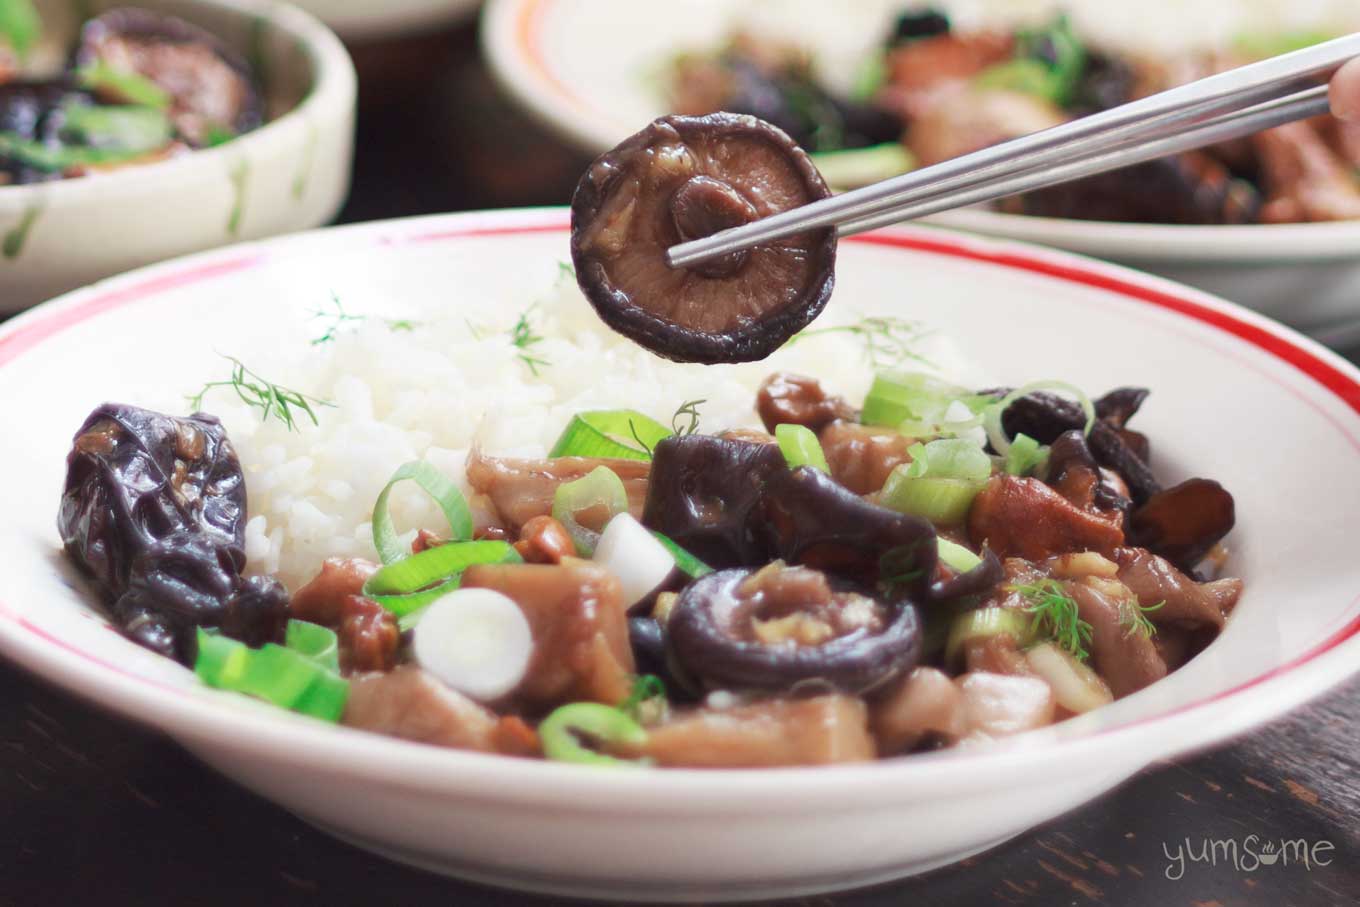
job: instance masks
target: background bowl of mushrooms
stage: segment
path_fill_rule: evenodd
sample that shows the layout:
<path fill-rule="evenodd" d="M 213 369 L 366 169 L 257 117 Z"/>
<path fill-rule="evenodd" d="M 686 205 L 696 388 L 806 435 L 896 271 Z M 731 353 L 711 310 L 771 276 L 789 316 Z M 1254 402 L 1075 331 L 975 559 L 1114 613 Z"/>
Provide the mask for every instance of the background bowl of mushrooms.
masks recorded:
<path fill-rule="evenodd" d="M 832 188 L 846 188 L 1047 126 L 1092 107 L 1069 97 L 1056 106 L 1049 65 L 1072 55 L 1084 65 L 1083 86 L 1123 97 L 1360 27 L 1353 3 L 1283 4 L 1273 0 L 1185 5 L 1159 1 L 1122 12 L 1090 0 L 1028 4 L 952 0 L 908 5 L 896 0 L 870 0 L 849 10 L 798 0 L 757 3 L 705 0 L 703 14 L 662 21 L 624 0 L 605 0 L 582 10 L 560 0 L 493 0 L 483 19 L 483 44 L 501 81 L 531 113 L 583 149 L 598 154 L 633 132 L 639 123 L 668 112 L 696 114 L 719 108 L 755 114 L 783 126 L 814 153 L 822 140 L 835 150 L 814 156 Z M 1360 343 L 1360 178 L 1355 177 L 1360 138 L 1322 122 L 1292 124 L 1264 139 L 1171 166 L 1132 172 L 1120 203 L 1110 206 L 1108 180 L 993 208 L 960 210 L 932 218 L 944 226 L 1049 245 L 1129 265 L 1190 284 L 1254 308 L 1334 346 Z M 1172 195 L 1179 200 L 1152 212 L 1126 202 Z M 964 84 L 973 97 L 947 99 Z"/>
<path fill-rule="evenodd" d="M 317 226 L 330 220 L 340 208 L 349 188 L 356 86 L 353 68 L 341 42 L 319 22 L 293 7 L 254 0 L 148 0 L 132 10 L 115 3 L 74 4 L 38 0 L 31 16 L 9 23 L 0 48 L 0 314 L 15 312 L 69 289 L 150 262 L 201 249 Z"/>

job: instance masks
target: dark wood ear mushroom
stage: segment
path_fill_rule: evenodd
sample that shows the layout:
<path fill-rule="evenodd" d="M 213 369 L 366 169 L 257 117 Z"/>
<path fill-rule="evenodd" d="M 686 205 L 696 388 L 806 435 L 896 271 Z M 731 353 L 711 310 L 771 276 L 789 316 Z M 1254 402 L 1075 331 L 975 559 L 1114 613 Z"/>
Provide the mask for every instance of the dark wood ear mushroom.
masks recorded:
<path fill-rule="evenodd" d="M 836 237 L 832 228 L 797 235 L 688 268 L 671 268 L 664 258 L 668 247 L 762 218 L 829 196 L 829 190 L 807 155 L 782 131 L 752 116 L 718 113 L 700 117 L 671 116 L 659 119 L 595 161 L 580 181 L 572 201 L 572 254 L 579 284 L 605 324 L 661 356 L 678 361 L 709 363 L 753 361 L 766 357 L 814 319 L 824 309 L 833 289 Z"/>

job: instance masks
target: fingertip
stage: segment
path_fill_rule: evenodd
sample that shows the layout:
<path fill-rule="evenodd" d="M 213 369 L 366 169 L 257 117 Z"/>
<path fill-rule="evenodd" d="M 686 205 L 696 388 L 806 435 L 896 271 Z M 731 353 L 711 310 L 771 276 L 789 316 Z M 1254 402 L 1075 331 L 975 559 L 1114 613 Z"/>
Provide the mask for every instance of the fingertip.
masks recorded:
<path fill-rule="evenodd" d="M 1333 77 L 1330 87 L 1330 101 L 1333 114 L 1341 119 L 1351 121 L 1360 121 L 1360 57 L 1348 63 Z"/>

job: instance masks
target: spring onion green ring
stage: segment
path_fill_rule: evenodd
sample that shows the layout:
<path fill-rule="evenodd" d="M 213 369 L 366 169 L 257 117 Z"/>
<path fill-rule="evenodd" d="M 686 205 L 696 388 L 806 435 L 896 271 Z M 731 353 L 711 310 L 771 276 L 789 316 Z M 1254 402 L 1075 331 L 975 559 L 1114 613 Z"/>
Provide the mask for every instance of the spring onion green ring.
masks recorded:
<path fill-rule="evenodd" d="M 980 565 L 982 561 L 981 557 L 969 549 L 942 537 L 937 537 L 937 551 L 939 560 L 953 570 L 959 573 L 966 573 Z"/>
<path fill-rule="evenodd" d="M 393 487 L 401 481 L 412 480 L 436 501 L 448 521 L 452 540 L 459 541 L 469 539 L 473 532 L 472 516 L 464 497 L 452 480 L 424 461 L 411 461 L 399 467 L 381 491 L 375 504 L 372 522 L 373 539 L 381 560 L 386 565 L 410 556 L 410 552 L 401 542 L 388 509 L 388 498 Z"/>
<path fill-rule="evenodd" d="M 1025 385 L 1010 392 L 1000 400 L 988 407 L 984 413 L 984 427 L 990 442 L 999 455 L 1006 456 L 1011 446 L 1011 441 L 1006 435 L 1001 418 L 1012 403 L 1037 391 L 1060 391 L 1075 397 L 1087 419 L 1082 432 L 1088 436 L 1096 420 L 1096 414 L 1094 404 L 1082 390 L 1066 382 L 1058 381 L 1037 381 Z"/>
<path fill-rule="evenodd" d="M 809 466 L 829 475 L 831 471 L 823 450 L 816 434 L 805 426 L 794 424 L 780 424 L 775 427 L 775 438 L 789 468 L 795 469 L 801 466 Z"/>
<path fill-rule="evenodd" d="M 602 506 L 607 510 L 602 524 L 607 524 L 615 515 L 629 511 L 627 492 L 619 476 L 606 466 L 598 466 L 584 477 L 559 485 L 554 494 L 552 516 L 566 528 L 581 555 L 590 557 L 599 541 L 600 533 L 583 526 L 576 517 L 579 512 Z"/>
<path fill-rule="evenodd" d="M 652 533 L 672 555 L 675 559 L 677 567 L 680 571 L 693 579 L 712 573 L 714 569 L 696 557 L 664 534 L 653 529 Z"/>
<path fill-rule="evenodd" d="M 193 668 L 196 674 L 207 686 L 251 696 L 290 710 L 332 722 L 338 721 L 343 712 L 349 689 L 348 683 L 327 667 L 299 651 L 272 643 L 253 649 L 241 642 L 218 634 L 209 634 L 200 629 L 197 634 L 198 654 Z"/>
<path fill-rule="evenodd" d="M 383 566 L 365 582 L 362 595 L 378 603 L 401 619 L 422 609 L 459 586 L 462 572 L 472 565 L 496 563 L 519 563 L 522 559 L 511 544 L 497 540 L 479 540 L 441 545 Z"/>
<path fill-rule="evenodd" d="M 285 646 L 311 659 L 334 672 L 339 670 L 338 636 L 332 629 L 317 624 L 290 618 L 286 626 Z"/>
<path fill-rule="evenodd" d="M 643 746 L 648 738 L 645 729 L 621 709 L 590 702 L 580 702 L 562 706 L 555 710 L 539 725 L 538 731 L 546 758 L 550 760 L 617 767 L 641 767 L 649 764 L 644 760 L 626 760 L 598 753 L 582 745 L 577 735 L 584 734 L 603 743 L 619 743 L 634 746 Z"/>
<path fill-rule="evenodd" d="M 656 443 L 673 434 L 671 429 L 635 410 L 590 411 L 575 414 L 547 456 L 554 458 L 571 456 L 649 460 Z"/>

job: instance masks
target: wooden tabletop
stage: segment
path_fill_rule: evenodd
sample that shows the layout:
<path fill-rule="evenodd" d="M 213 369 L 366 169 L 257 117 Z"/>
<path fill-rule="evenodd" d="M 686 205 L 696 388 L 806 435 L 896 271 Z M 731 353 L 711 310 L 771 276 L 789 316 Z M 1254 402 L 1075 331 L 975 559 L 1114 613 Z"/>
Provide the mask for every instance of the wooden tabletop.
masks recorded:
<path fill-rule="evenodd" d="M 211 772 L 163 736 L 98 710 L 15 668 L 0 663 L 0 907 L 79 904 L 255 905 L 288 902 L 333 905 L 546 905 L 564 902 L 483 888 L 408 869 L 340 843 Z M 833 907 L 902 907 L 913 904 L 1128 905 L 1207 907 L 1234 905 L 1338 905 L 1360 903 L 1360 682 L 1217 751 L 1151 767 L 1111 794 L 975 859 L 894 885 L 787 903 Z M 473 30 L 464 28 L 428 39 L 356 51 L 363 83 L 355 187 L 342 221 L 475 208 L 564 203 L 585 162 L 520 117 L 496 90 L 476 55 Z M 1310 860 L 1257 860 L 1265 841 L 1302 841 Z"/>

